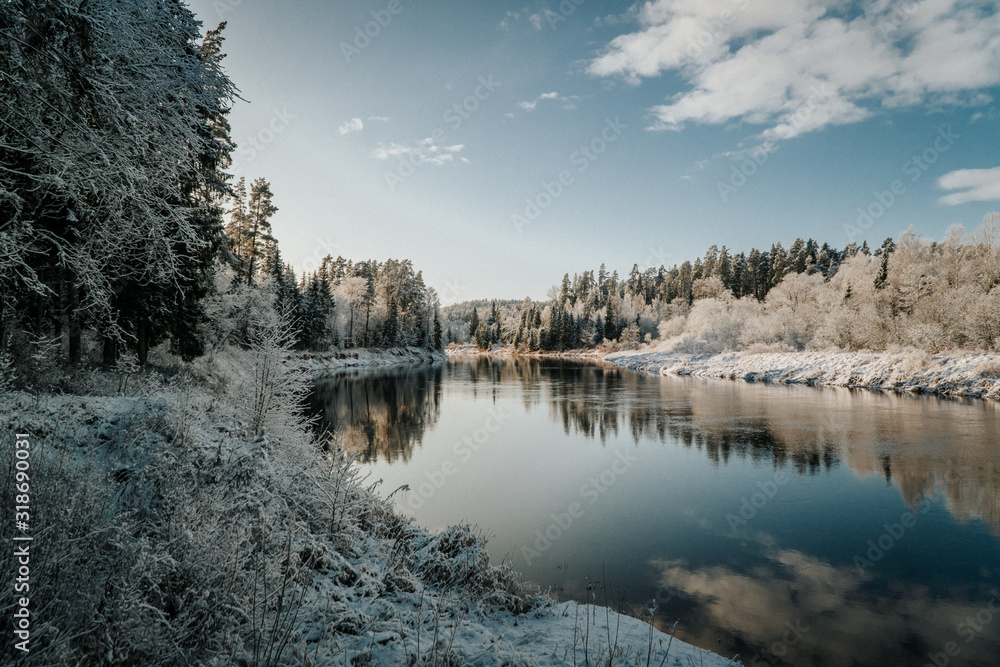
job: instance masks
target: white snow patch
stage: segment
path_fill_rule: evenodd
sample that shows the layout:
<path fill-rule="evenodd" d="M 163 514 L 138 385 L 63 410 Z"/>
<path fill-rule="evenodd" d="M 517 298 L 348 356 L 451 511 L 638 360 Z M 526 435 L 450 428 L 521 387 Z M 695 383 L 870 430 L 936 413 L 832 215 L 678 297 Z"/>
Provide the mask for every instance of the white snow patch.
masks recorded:
<path fill-rule="evenodd" d="M 881 352 L 808 351 L 798 352 L 725 352 L 717 354 L 687 354 L 651 351 L 646 350 L 608 354 L 604 360 L 621 367 L 643 373 L 685 375 L 777 383 L 839 386 L 1000 400 L 1000 355 L 981 353 L 956 353 L 932 355 L 916 350 Z"/>

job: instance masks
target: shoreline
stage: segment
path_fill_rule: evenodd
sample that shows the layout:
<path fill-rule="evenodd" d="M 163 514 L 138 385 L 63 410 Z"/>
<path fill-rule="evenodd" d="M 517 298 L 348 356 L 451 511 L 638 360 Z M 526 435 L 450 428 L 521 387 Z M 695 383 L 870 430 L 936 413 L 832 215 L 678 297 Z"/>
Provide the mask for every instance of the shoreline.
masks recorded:
<path fill-rule="evenodd" d="M 756 383 L 836 387 L 958 398 L 1000 400 L 1000 354 L 954 352 L 931 355 L 918 350 L 883 352 L 808 351 L 792 352 L 760 352 L 734 351 L 711 354 L 683 354 L 645 349 L 609 352 L 601 350 L 521 353 L 505 348 L 481 351 L 469 346 L 446 349 L 449 357 L 478 356 L 575 359 L 605 362 L 621 368 L 646 375 L 669 375 L 734 380 Z"/>
<path fill-rule="evenodd" d="M 637 350 L 608 354 L 602 358 L 609 363 L 643 374 L 689 376 L 779 384 L 839 387 L 960 398 L 1000 400 L 1000 355 L 955 353 L 932 355 L 917 351 L 883 352 L 731 352 L 695 355 Z"/>
<path fill-rule="evenodd" d="M 328 352 L 311 352 L 298 355 L 311 379 L 315 381 L 339 376 L 349 371 L 415 365 L 443 363 L 447 361 L 448 355 L 441 351 L 415 347 L 399 347 L 386 349 L 364 348 L 340 349 Z"/>

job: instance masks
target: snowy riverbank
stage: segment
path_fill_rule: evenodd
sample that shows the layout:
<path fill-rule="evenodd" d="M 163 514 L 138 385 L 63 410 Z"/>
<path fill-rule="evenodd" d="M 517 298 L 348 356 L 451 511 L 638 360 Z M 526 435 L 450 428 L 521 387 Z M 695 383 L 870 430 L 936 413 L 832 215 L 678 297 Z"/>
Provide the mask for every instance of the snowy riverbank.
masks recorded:
<path fill-rule="evenodd" d="M 335 376 L 352 369 L 384 368 L 395 366 L 441 363 L 447 361 L 448 356 L 443 352 L 414 347 L 384 349 L 368 349 L 360 348 L 317 353 L 308 353 L 301 356 L 308 374 L 315 380 Z"/>
<path fill-rule="evenodd" d="M 229 348 L 208 359 L 143 372 L 126 383 L 114 373 L 90 372 L 60 394 L 7 393 L 0 396 L 0 466 L 14 470 L 14 433 L 29 434 L 32 529 L 32 651 L 23 664 L 90 663 L 100 655 L 107 663 L 320 665 L 335 664 L 589 665 L 688 664 L 721 667 L 731 662 L 674 640 L 639 620 L 601 608 L 555 603 L 525 586 L 509 565 L 491 566 L 483 539 L 462 525 L 433 535 L 397 513 L 342 451 L 322 448 L 281 392 L 293 367 L 279 362 L 280 354 Z M 392 360 L 423 360 L 423 355 L 390 353 L 353 356 L 348 360 L 385 366 Z M 0 526 L 2 542 L 12 544 L 13 521 Z M 11 608 L 12 587 L 0 594 L 0 607 Z M 10 642 L 0 650 L 0 663 L 12 658 Z M 261 414 L 261 406 L 277 396 L 280 400 Z"/>
<path fill-rule="evenodd" d="M 593 360 L 600 361 L 608 354 L 607 350 L 599 348 L 568 350 L 560 352 L 556 351 L 539 351 L 531 352 L 517 350 L 511 346 L 497 346 L 488 350 L 481 350 L 472 345 L 465 344 L 461 345 L 452 345 L 446 348 L 445 352 L 448 357 L 491 356 L 506 358 L 522 357 L 527 358 L 553 358 Z"/>
<path fill-rule="evenodd" d="M 1000 400 L 1000 355 L 979 353 L 930 355 L 914 350 L 895 352 L 856 352 L 822 351 L 754 353 L 750 352 L 725 352 L 717 354 L 685 354 L 651 351 L 647 349 L 609 354 L 604 357 L 607 362 L 638 372 L 654 374 L 670 374 L 743 380 L 751 382 L 822 385 Z"/>

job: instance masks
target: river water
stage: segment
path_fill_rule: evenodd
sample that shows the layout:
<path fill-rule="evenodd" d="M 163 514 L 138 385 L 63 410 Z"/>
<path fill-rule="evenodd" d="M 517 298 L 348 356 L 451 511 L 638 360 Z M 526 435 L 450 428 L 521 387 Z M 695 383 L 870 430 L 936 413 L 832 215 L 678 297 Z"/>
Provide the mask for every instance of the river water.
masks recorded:
<path fill-rule="evenodd" d="M 475 357 L 438 366 L 361 373 L 317 383 L 312 401 L 326 428 L 334 428 L 381 491 L 422 526 L 434 530 L 467 521 L 487 534 L 494 563 L 507 559 L 528 579 L 557 597 L 627 607 L 667 631 L 676 624 L 677 638 L 753 665 L 1000 665 L 1000 410 L 996 404 L 824 388 L 778 386 L 687 378 L 642 376 L 607 365 L 548 360 Z"/>

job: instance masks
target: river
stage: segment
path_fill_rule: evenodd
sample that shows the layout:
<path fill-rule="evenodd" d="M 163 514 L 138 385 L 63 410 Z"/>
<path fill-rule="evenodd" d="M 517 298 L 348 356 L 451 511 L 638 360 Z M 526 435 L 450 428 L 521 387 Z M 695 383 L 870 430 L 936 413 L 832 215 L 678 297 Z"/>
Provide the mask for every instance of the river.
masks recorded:
<path fill-rule="evenodd" d="M 421 525 L 432 530 L 467 521 L 486 533 L 493 562 L 508 559 L 529 580 L 556 597 L 625 606 L 667 631 L 676 623 L 677 638 L 753 665 L 1000 665 L 1000 410 L 996 404 L 848 390 L 639 375 L 605 364 L 550 360 L 470 357 L 439 366 L 361 373 L 317 383 L 311 404 L 385 495 Z"/>

